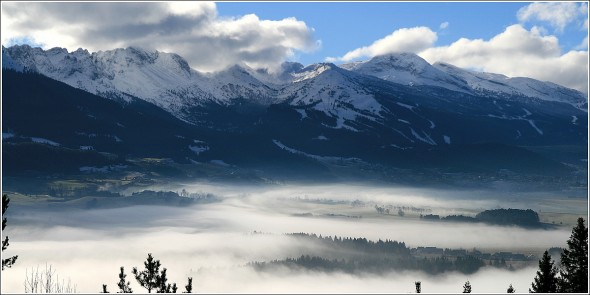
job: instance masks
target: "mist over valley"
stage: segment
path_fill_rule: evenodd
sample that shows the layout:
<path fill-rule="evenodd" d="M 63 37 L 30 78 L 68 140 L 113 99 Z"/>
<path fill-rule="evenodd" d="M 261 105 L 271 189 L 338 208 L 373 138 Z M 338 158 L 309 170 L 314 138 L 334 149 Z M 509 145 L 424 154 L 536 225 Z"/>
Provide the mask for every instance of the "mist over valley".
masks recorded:
<path fill-rule="evenodd" d="M 2 263 L 2 293 L 113 293 L 117 292 L 228 293 L 455 293 L 554 292 L 587 292 L 588 163 L 588 3 L 360 3 L 155 2 L 119 3 L 71 3 L 2 2 Z"/>

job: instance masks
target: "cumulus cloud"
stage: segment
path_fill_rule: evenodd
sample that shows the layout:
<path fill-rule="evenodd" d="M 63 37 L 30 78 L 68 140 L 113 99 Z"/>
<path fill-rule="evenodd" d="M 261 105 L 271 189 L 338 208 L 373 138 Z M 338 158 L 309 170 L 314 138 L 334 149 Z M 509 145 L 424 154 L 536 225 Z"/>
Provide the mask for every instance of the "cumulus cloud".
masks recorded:
<path fill-rule="evenodd" d="M 521 76 L 534 78 L 544 81 L 549 81 L 587 93 L 588 83 L 588 51 L 579 51 L 573 50 L 565 53 L 561 52 L 558 38 L 554 36 L 544 36 L 541 28 L 533 27 L 530 31 L 520 25 L 516 24 L 508 27 L 501 33 L 488 40 L 462 38 L 447 46 L 433 47 L 420 52 L 419 55 L 431 63 L 442 61 L 461 67 L 472 68 L 476 67 L 482 71 L 498 73 L 513 77 Z"/>
<path fill-rule="evenodd" d="M 62 47 L 72 50 L 82 47 L 91 51 L 108 50 L 118 47 L 136 46 L 177 53 L 186 58 L 191 66 L 201 71 L 214 71 L 241 62 L 254 67 L 275 67 L 297 51 L 308 52 L 315 50 L 318 44 L 313 35 L 313 29 L 295 18 L 287 18 L 280 20 L 261 20 L 255 14 L 232 18 L 218 17 L 215 2 L 193 2 L 109 3 L 2 3 L 2 44 L 11 44 L 20 38 L 27 38 L 39 44 L 44 44 L 45 48 Z"/>
<path fill-rule="evenodd" d="M 437 34 L 427 27 L 415 27 L 411 28 L 405 28 L 399 29 L 387 36 L 374 42 L 371 45 L 355 49 L 338 58 L 330 57 L 326 59 L 329 61 L 342 61 L 346 62 L 361 58 L 368 58 L 389 53 L 402 52 L 419 52 L 432 46 L 437 41 Z"/>
<path fill-rule="evenodd" d="M 559 31 L 562 32 L 568 24 L 577 20 L 578 18 L 586 16 L 588 11 L 588 7 L 586 3 L 564 2 L 547 2 L 541 3 L 532 3 L 520 9 L 517 13 L 517 17 L 520 22 L 524 22 L 534 20 L 548 22 Z"/>
<path fill-rule="evenodd" d="M 461 38 L 447 46 L 434 46 L 438 34 L 426 27 L 402 28 L 368 46 L 355 49 L 338 58 L 326 58 L 331 62 L 341 61 L 346 62 L 363 58 L 367 59 L 379 55 L 397 52 L 409 52 L 418 54 L 430 63 L 441 62 L 446 62 L 460 67 L 482 71 L 502 74 L 512 77 L 528 77 L 544 81 L 548 81 L 578 90 L 584 93 L 588 93 L 588 63 L 587 38 L 574 50 L 562 54 L 558 38 L 547 34 L 545 27 L 535 26 L 528 30 L 518 23 L 507 27 L 503 32 L 488 40 Z M 441 28 L 449 26 L 447 22 L 440 24 Z"/>
<path fill-rule="evenodd" d="M 439 28 L 442 30 L 447 29 L 449 25 L 449 22 L 444 22 L 440 24 Z"/>

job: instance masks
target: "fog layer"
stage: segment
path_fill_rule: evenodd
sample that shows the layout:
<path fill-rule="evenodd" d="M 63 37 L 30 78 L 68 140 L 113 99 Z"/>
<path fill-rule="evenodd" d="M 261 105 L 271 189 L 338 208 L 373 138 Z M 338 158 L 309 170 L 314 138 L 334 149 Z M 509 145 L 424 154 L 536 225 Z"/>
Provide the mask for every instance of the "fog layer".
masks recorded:
<path fill-rule="evenodd" d="M 187 207 L 143 206 L 92 210 L 70 209 L 43 211 L 17 206 L 9 208 L 9 224 L 4 234 L 10 236 L 10 246 L 5 255 L 19 255 L 17 264 L 2 273 L 2 292 L 24 292 L 25 270 L 38 266 L 52 265 L 61 278 L 70 278 L 80 292 L 99 292 L 103 284 L 108 284 L 110 292 L 117 292 L 119 266 L 124 266 L 135 292 L 143 291 L 132 278 L 130 272 L 132 267 L 142 267 L 148 252 L 152 253 L 168 270 L 169 282 L 175 282 L 183 289 L 187 277 L 193 277 L 194 292 L 310 293 L 315 292 L 345 293 L 354 292 L 409 292 L 414 290 L 414 281 L 421 280 L 423 292 L 460 292 L 465 281 L 470 280 L 474 292 L 504 292 L 511 282 L 518 292 L 526 292 L 535 275 L 536 268 L 526 268 L 511 272 L 486 267 L 470 276 L 454 273 L 432 276 L 417 272 L 394 272 L 382 275 L 352 275 L 341 273 L 330 274 L 288 270 L 273 272 L 257 272 L 245 265 L 249 262 L 297 257 L 303 254 L 318 255 L 327 250 L 283 234 L 302 232 L 327 236 L 364 237 L 371 240 L 386 239 L 402 241 L 411 247 L 432 246 L 444 248 L 483 249 L 535 253 L 554 246 L 564 246 L 572 228 L 562 227 L 550 230 L 527 230 L 522 228 L 493 226 L 481 224 L 430 222 L 411 216 L 379 216 L 374 211 L 373 204 L 420 207 L 436 212 L 468 212 L 516 203 L 504 199 L 466 200 L 465 194 L 456 194 L 464 198 L 455 198 L 442 194 L 428 196 L 432 192 L 400 191 L 352 186 L 333 186 L 258 188 L 200 186 L 193 185 L 183 187 L 192 192 L 213 192 L 222 198 L 220 202 Z M 349 204 L 353 200 L 361 200 L 365 206 L 354 207 Z"/>

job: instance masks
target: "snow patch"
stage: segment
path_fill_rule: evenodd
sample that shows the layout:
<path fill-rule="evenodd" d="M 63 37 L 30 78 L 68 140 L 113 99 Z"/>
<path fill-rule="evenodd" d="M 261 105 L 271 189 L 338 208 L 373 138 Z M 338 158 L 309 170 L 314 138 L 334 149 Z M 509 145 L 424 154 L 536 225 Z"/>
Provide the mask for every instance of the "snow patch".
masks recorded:
<path fill-rule="evenodd" d="M 54 146 L 59 146 L 61 145 L 53 141 L 47 139 L 36 137 L 31 137 L 31 140 L 36 143 L 48 144 Z"/>
<path fill-rule="evenodd" d="M 302 120 L 308 117 L 308 116 L 305 110 L 301 109 L 296 109 L 296 110 L 301 116 L 300 120 Z"/>
<path fill-rule="evenodd" d="M 578 119 L 577 116 L 573 115 L 572 118 L 571 124 L 572 123 L 573 124 L 577 124 Z"/>
<path fill-rule="evenodd" d="M 525 116 L 529 116 L 533 114 L 532 113 L 526 109 L 525 108 L 521 108 L 525 111 Z"/>
<path fill-rule="evenodd" d="M 400 119 L 398 119 L 398 121 L 403 123 L 410 124 L 410 122 L 406 120 Z"/>
<path fill-rule="evenodd" d="M 119 138 L 119 137 L 115 135 L 115 136 L 112 137 L 114 138 L 116 142 L 122 142 L 123 140 Z"/>
<path fill-rule="evenodd" d="M 106 173 L 112 171 L 119 171 L 124 169 L 128 167 L 127 165 L 111 165 L 109 166 L 98 167 L 88 166 L 84 166 L 79 168 L 79 171 L 85 173 Z"/>
<path fill-rule="evenodd" d="M 273 143 L 278 146 L 278 147 L 287 151 L 291 153 L 300 155 L 314 159 L 320 161 L 328 161 L 341 163 L 342 161 L 355 162 L 362 162 L 362 160 L 355 158 L 334 157 L 332 156 L 320 156 L 306 153 L 289 147 L 281 143 L 280 141 L 273 139 Z"/>
<path fill-rule="evenodd" d="M 209 150 L 209 147 L 207 146 L 195 146 L 189 145 L 188 148 L 196 154 L 199 155 L 201 153 Z"/>
<path fill-rule="evenodd" d="M 414 111 L 412 110 L 416 107 L 414 106 L 413 106 L 406 104 L 398 102 L 397 103 L 398 105 L 408 109 L 412 111 Z"/>
<path fill-rule="evenodd" d="M 405 150 L 412 149 L 412 147 L 401 147 L 395 144 L 390 144 L 390 146 L 398 149 Z"/>
<path fill-rule="evenodd" d="M 328 138 L 326 136 L 322 135 L 319 136 L 315 139 L 322 140 L 328 140 Z"/>
<path fill-rule="evenodd" d="M 12 133 L 4 133 L 3 131 L 2 135 L 2 139 L 8 139 L 14 137 L 14 134 Z"/>
<path fill-rule="evenodd" d="M 450 145 L 451 143 L 451 138 L 449 136 L 445 135 L 443 135 L 443 138 L 445 143 Z"/>
<path fill-rule="evenodd" d="M 211 160 L 210 163 L 226 167 L 231 167 L 231 165 L 227 163 L 222 160 Z"/>
<path fill-rule="evenodd" d="M 358 130 L 352 127 L 345 124 L 345 119 L 342 117 L 337 117 L 336 120 L 336 125 L 335 127 L 327 125 L 324 123 L 322 123 L 322 125 L 328 128 L 337 129 L 346 129 L 354 132 L 358 132 Z M 331 112 L 330 114 L 332 115 Z"/>
<path fill-rule="evenodd" d="M 436 126 L 434 122 L 430 120 L 429 121 L 431 125 L 430 124 L 430 129 L 434 129 Z"/>
<path fill-rule="evenodd" d="M 80 148 L 79 146 L 80 150 L 93 151 L 94 149 L 94 147 L 92 146 L 80 146 Z"/>
<path fill-rule="evenodd" d="M 505 115 L 499 116 L 489 114 L 486 116 L 490 117 L 502 119 L 511 120 L 524 120 L 528 122 L 540 135 L 543 135 L 543 131 L 539 128 L 536 125 L 533 120 L 526 118 L 532 114 L 531 112 L 524 108 L 522 109 L 525 111 L 525 115 L 521 116 L 514 116 L 510 117 Z M 520 137 L 520 131 L 518 131 L 518 135 L 519 134 L 517 138 Z"/>
<path fill-rule="evenodd" d="M 543 135 L 543 131 L 536 126 L 533 120 L 528 120 L 529 124 L 541 135 Z"/>
<path fill-rule="evenodd" d="M 429 136 L 423 132 L 424 137 L 420 135 L 412 128 L 410 128 L 412 133 L 415 138 L 419 140 L 429 144 L 432 145 L 437 145 L 435 141 L 430 138 L 430 136 Z"/>

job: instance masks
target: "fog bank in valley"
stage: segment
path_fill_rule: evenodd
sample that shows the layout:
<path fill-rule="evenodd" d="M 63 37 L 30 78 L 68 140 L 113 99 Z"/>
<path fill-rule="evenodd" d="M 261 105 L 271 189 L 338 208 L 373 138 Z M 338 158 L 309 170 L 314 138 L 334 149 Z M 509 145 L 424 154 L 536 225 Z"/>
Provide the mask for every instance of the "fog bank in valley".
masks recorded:
<path fill-rule="evenodd" d="M 512 250 L 525 249 L 537 252 L 555 246 L 564 247 L 572 228 L 562 227 L 549 230 L 494 226 L 481 224 L 430 222 L 416 218 L 393 216 L 379 216 L 374 213 L 373 204 L 387 204 L 428 208 L 436 212 L 466 212 L 517 203 L 500 198 L 468 200 L 469 193 L 438 193 L 353 186 L 315 186 L 311 187 L 277 186 L 272 188 L 201 185 L 181 186 L 190 192 L 211 192 L 220 197 L 220 202 L 187 207 L 137 206 L 112 209 L 79 210 L 75 209 L 30 210 L 16 205 L 8 210 L 9 225 L 4 233 L 10 237 L 9 255 L 19 254 L 18 262 L 2 274 L 2 292 L 24 292 L 25 270 L 51 263 L 61 278 L 70 278 L 80 292 L 99 292 L 102 284 L 108 284 L 110 292 L 115 292 L 119 267 L 124 266 L 130 280 L 132 267 L 142 267 L 148 252 L 152 253 L 168 270 L 169 281 L 184 287 L 187 276 L 193 276 L 194 292 L 228 292 L 299 293 L 322 292 L 338 293 L 357 292 L 393 292 L 406 293 L 414 290 L 414 281 L 421 280 L 423 292 L 460 292 L 465 281 L 470 280 L 474 292 L 504 292 L 511 282 L 518 292 L 527 292 L 537 268 L 524 268 L 512 272 L 485 267 L 473 275 L 454 273 L 432 276 L 419 272 L 393 272 L 380 275 L 370 274 L 321 273 L 284 269 L 274 272 L 257 272 L 245 264 L 254 261 L 267 261 L 306 254 L 318 255 L 327 250 L 308 241 L 294 238 L 283 234 L 302 232 L 327 236 L 364 237 L 371 240 L 386 239 L 402 241 L 411 247 L 432 246 L 447 248 Z M 355 199 L 367 203 L 366 207 L 352 208 L 349 203 Z M 143 290 L 131 279 L 134 292 Z M 337 216 L 362 215 L 359 219 Z M 326 217 L 332 212 L 337 217 Z"/>

